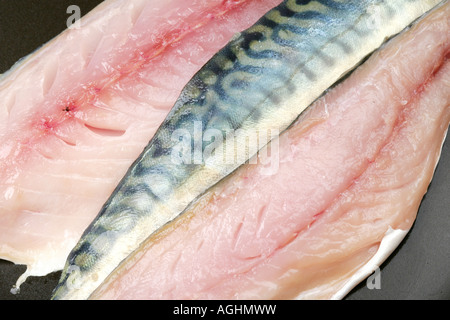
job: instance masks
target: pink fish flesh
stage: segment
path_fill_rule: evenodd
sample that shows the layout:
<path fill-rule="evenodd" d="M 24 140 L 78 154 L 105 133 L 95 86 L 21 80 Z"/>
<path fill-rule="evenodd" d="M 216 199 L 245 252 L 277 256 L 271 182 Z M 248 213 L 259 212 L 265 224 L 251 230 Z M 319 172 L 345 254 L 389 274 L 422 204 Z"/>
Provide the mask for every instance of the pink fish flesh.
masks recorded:
<path fill-rule="evenodd" d="M 52 249 L 48 250 L 48 248 L 45 248 L 46 244 L 41 243 L 40 246 L 41 247 L 37 246 L 35 250 L 32 251 L 34 252 L 30 254 L 30 252 L 30 251 L 27 252 L 22 255 L 31 254 L 30 256 L 38 254 L 41 257 L 45 257 L 45 259 L 43 258 L 39 258 L 33 257 L 31 261 L 36 261 L 40 260 L 41 261 L 45 261 L 47 265 L 49 265 L 53 262 L 50 262 L 50 258 L 55 256 L 55 257 L 59 255 L 58 251 L 61 252 L 65 250 L 58 250 Z M 129 130 L 128 127 L 126 130 L 121 128 L 117 131 L 114 129 L 110 130 L 108 127 L 106 130 L 102 130 L 106 128 L 99 128 L 97 126 L 97 129 L 102 129 L 100 130 L 95 131 L 96 126 L 95 128 L 93 126 L 88 129 L 93 129 L 92 131 L 98 134 L 98 133 L 102 133 L 108 137 L 102 137 L 101 139 L 97 139 L 95 143 L 91 141 L 93 145 L 95 145 L 96 148 L 101 147 L 101 143 L 108 140 L 106 139 L 109 138 L 113 138 L 118 139 L 115 136 L 121 135 L 123 132 Z M 55 234 L 55 239 L 54 243 L 58 243 L 58 240 L 55 240 L 59 237 L 56 233 L 60 230 L 66 230 L 66 232 L 72 232 L 75 234 L 78 232 L 76 230 L 72 229 L 73 224 L 69 224 L 65 227 L 63 227 L 64 219 L 60 219 L 59 224 L 60 222 L 61 227 L 57 231 L 53 231 Z M 113 188 L 114 186 L 112 182 L 110 183 L 106 181 L 98 181 L 97 184 L 103 186 L 101 187 L 97 187 L 96 189 L 95 185 L 92 189 L 97 193 L 99 193 L 103 194 L 103 192 L 102 188 L 106 188 L 108 187 Z M 47 218 L 43 218 L 38 221 L 37 220 L 31 221 L 31 219 L 29 223 L 23 221 L 21 218 L 22 222 L 21 226 L 25 225 L 26 224 L 30 226 L 30 230 L 32 230 L 33 225 L 35 231 L 39 229 L 40 228 L 35 226 L 38 225 L 42 225 L 42 221 L 45 221 L 42 219 L 49 219 Z M 12 242 L 16 242 L 20 243 L 20 237 L 21 237 L 25 236 L 22 234 L 14 233 L 14 231 L 10 230 L 8 234 L 8 239 Z M 125 163 L 123 165 L 119 164 L 117 164 L 117 160 L 115 163 L 114 159 L 110 161 L 107 161 L 110 159 L 104 159 L 105 163 L 109 163 L 109 165 L 113 165 L 121 168 L 124 170 L 126 170 L 125 164 L 126 160 L 122 161 Z M 73 211 L 76 211 L 80 208 L 74 208 L 74 204 L 67 206 L 66 204 L 64 208 L 70 208 L 70 206 Z M 42 233 L 41 235 L 35 235 L 31 238 L 27 238 L 30 239 L 34 239 L 31 241 L 36 242 L 35 238 L 36 239 L 42 237 Z M 126 144 L 125 140 L 121 141 L 119 140 L 115 140 L 114 143 L 118 143 L 122 145 Z M 117 174 L 116 173 L 116 172 L 113 168 L 110 173 L 103 175 L 106 176 L 109 174 L 109 176 Z M 86 182 L 79 181 L 78 183 L 77 181 L 77 186 L 82 186 L 86 185 Z M 43 176 L 45 176 L 49 170 L 49 168 L 45 168 L 45 169 L 46 170 L 40 170 L 42 169 L 44 169 L 44 166 L 43 167 L 39 170 L 44 171 Z M 24 249 L 22 250 L 27 251 L 26 246 L 29 245 L 29 241 L 27 240 L 24 245 Z M 161 111 L 161 115 L 159 115 L 161 120 L 164 116 L 163 112 L 160 110 L 157 111 Z M 58 209 L 57 212 L 51 213 L 55 215 L 62 213 Z M 11 108 L 11 104 L 16 104 L 10 101 L 8 102 L 9 106 L 8 108 Z M 101 205 L 102 201 L 98 199 L 97 205 Z M 45 251 L 47 250 L 48 252 L 46 256 L 45 255 L 45 252 L 42 255 L 41 251 Z M 144 106 L 140 105 L 141 108 L 142 106 L 142 110 L 143 110 L 141 114 L 144 114 Z M 170 106 L 168 102 L 166 106 L 168 111 L 170 107 Z M 175 87 L 177 85 L 176 81 L 172 81 Z M 154 125 L 153 129 L 153 133 L 157 126 L 157 125 Z M 73 184 L 73 180 L 79 180 L 74 177 L 73 178 L 71 183 Z M 198 63 L 197 67 L 201 67 L 201 62 Z M 167 52 L 163 52 L 159 54 L 162 56 Z M 71 240 L 73 241 L 77 240 L 75 235 L 72 237 L 76 240 Z M 60 236 L 59 241 L 60 243 L 61 239 L 65 239 L 64 238 Z M 195 66 L 189 65 L 192 69 L 193 71 L 194 67 Z M 173 93 L 173 97 L 177 98 L 176 97 L 176 93 Z M 62 168 L 64 164 L 61 163 L 61 171 L 62 173 Z M 94 45 L 95 40 L 92 40 L 92 45 Z M 85 130 L 85 129 L 82 125 L 80 129 Z M 142 141 L 142 144 L 145 145 L 146 141 Z M 69 163 L 71 159 L 67 160 L 66 158 L 66 162 Z M 117 175 L 117 179 L 121 178 L 120 177 L 118 173 Z M 28 270 L 30 274 L 33 274 L 30 269 Z M 118 151 L 122 152 L 124 151 L 122 146 L 122 149 Z M 90 222 L 87 220 L 90 218 L 86 218 L 86 223 Z M 14 240 L 13 241 L 13 236 L 18 238 Z M 99 53 L 99 55 L 101 55 L 101 51 L 97 50 Z M 187 81 L 189 78 L 186 76 L 185 80 Z M 67 146 L 63 146 L 63 149 L 68 147 Z M 55 190 L 59 189 L 56 185 Z M 98 35 L 97 40 L 100 39 L 100 35 L 99 37 Z M 180 88 L 183 86 L 180 82 Z M 92 212 L 92 215 L 95 215 L 95 212 Z M 7 286 L 11 285 L 10 284 L 9 282 L 6 286 Z M 181 72 L 184 70 L 179 70 L 177 71 Z M 131 101 L 127 101 L 128 105 Z M 76 138 L 82 140 L 81 137 Z M 108 150 L 112 150 L 111 146 Z M 128 161 L 132 161 L 132 159 L 128 159 Z M 61 199 L 61 203 L 65 202 Z M 10 281 L 14 282 L 14 278 Z M 90 119 L 94 119 L 95 117 L 94 116 Z M 104 122 L 107 123 L 111 123 L 108 121 Z M 57 147 L 61 147 L 57 144 L 56 143 Z M 62 207 L 62 205 L 61 204 L 58 208 Z M 50 238 L 51 238 L 50 235 L 46 235 Z M 91 49 L 86 49 L 87 47 L 85 49 L 89 51 Z M 153 114 L 155 110 L 152 109 Z M 82 197 L 80 197 L 80 199 L 85 199 Z M 0 283 L 0 285 L 5 285 L 2 283 Z M 211 52 L 212 55 L 215 52 Z M 132 101 L 133 103 L 133 99 L 129 99 Z M 75 132 L 79 133 L 79 130 Z M 136 135 L 132 137 L 136 137 L 138 135 Z M 131 137 L 127 137 L 128 140 Z M 2 153 L 4 150 L 6 149 L 2 149 Z M 113 151 L 117 153 L 117 150 Z M 56 154 L 57 154 L 61 152 L 56 152 Z M 67 163 L 65 166 L 67 167 L 68 165 Z M 85 165 L 82 167 L 86 167 L 86 163 Z M 98 169 L 94 169 L 95 172 Z M 49 191 L 53 193 L 55 192 L 53 191 Z M 105 193 L 107 197 L 107 192 L 105 192 Z M 68 217 L 71 214 L 67 214 Z M 28 262 L 22 262 L 26 264 Z M 48 268 L 49 271 L 52 268 Z M 28 232 L 32 232 L 33 231 L 26 231 Z M 158 77 L 154 77 L 153 79 L 154 79 Z M 48 271 L 43 271 L 44 273 Z M 121 112 L 124 110 L 120 110 Z M 70 147 L 74 147 L 76 146 L 72 146 Z M 47 167 L 51 167 L 49 166 L 47 165 Z M 79 188 L 75 188 L 73 189 L 77 189 Z M 32 263 L 36 263 L 38 262 L 34 262 Z M 207 60 L 207 58 L 204 59 Z M 88 138 L 91 139 L 91 137 Z M 94 194 L 94 192 L 91 193 Z M 67 194 L 70 195 L 70 193 Z M 81 226 L 80 229 L 82 229 Z M 17 262 L 20 263 L 22 263 L 21 262 Z M 205 49 L 204 47 L 203 50 Z M 172 50 L 167 50 L 170 51 Z M 182 60 L 185 61 L 187 60 Z M 125 97 L 124 100 L 126 99 Z M 73 163 L 73 158 L 72 161 Z M 90 161 L 93 162 L 95 161 Z M 107 168 L 102 168 L 105 169 Z M 51 171 L 50 174 L 52 173 Z M 18 261 L 20 260 L 15 260 Z M 46 268 L 48 267 L 43 267 Z"/>
<path fill-rule="evenodd" d="M 206 193 L 179 218 L 148 239 L 145 244 L 115 270 L 91 298 L 101 299 L 336 299 L 344 297 L 354 286 L 373 272 L 398 245 L 414 222 L 418 208 L 431 180 L 450 121 L 450 30 L 449 26 L 450 4 L 446 4 L 411 29 L 396 38 L 374 55 L 347 80 L 314 104 L 279 140 L 279 167 L 272 176 L 267 174 L 267 166 L 246 164 Z M 257 162 L 268 164 L 267 158 Z"/>
<path fill-rule="evenodd" d="M 146 145 L 175 102 L 182 88 L 201 66 L 205 63 L 238 32 L 249 27 L 262 15 L 282 0 L 253 0 L 225 1 L 221 0 L 167 1 L 141 0 L 118 0 L 104 2 L 82 19 L 80 29 L 67 30 L 26 59 L 1 78 L 0 87 L 0 231 L 0 258 L 28 266 L 27 270 L 16 285 L 20 285 L 29 275 L 41 276 L 63 268 L 66 257 L 84 230 L 96 215 L 130 165 Z"/>

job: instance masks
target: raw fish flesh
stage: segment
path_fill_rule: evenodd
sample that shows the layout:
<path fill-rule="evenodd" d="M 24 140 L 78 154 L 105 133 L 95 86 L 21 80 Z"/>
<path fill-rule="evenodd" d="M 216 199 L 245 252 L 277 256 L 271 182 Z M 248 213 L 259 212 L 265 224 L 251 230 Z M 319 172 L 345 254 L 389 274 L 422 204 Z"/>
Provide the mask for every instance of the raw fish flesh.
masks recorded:
<path fill-rule="evenodd" d="M 0 258 L 28 266 L 26 272 L 17 282 L 17 287 L 29 276 L 40 276 L 62 269 L 68 254 L 134 160 L 146 145 L 175 102 L 182 88 L 205 63 L 238 32 L 250 26 L 268 10 L 281 2 L 281 0 L 251 0 L 243 1 L 199 0 L 191 1 L 117 0 L 104 2 L 82 19 L 81 28 L 68 30 L 22 61 L 0 78 Z M 11 279 L 11 286 L 17 279 Z"/>
<path fill-rule="evenodd" d="M 343 297 L 357 284 L 373 272 L 399 244 L 414 222 L 418 208 L 432 177 L 450 121 L 450 30 L 449 25 L 450 7 L 448 3 L 430 14 L 410 30 L 400 35 L 375 54 L 345 81 L 311 106 L 279 139 L 279 167 L 272 176 L 265 172 L 270 161 L 263 159 L 256 164 L 247 164 L 209 190 L 180 216 L 153 235 L 109 276 L 107 280 L 90 298 L 99 299 L 338 299 Z M 260 157 L 274 157 L 263 152 Z"/>
<path fill-rule="evenodd" d="M 48 260 L 44 262 L 46 262 L 48 265 L 50 262 L 48 258 L 59 255 L 57 253 L 59 252 L 55 251 L 51 254 L 49 254 L 45 257 L 48 259 L 43 259 L 43 261 L 46 260 Z M 10 235 L 14 233 L 10 230 L 8 231 Z M 113 169 L 111 173 L 111 174 L 115 174 L 116 173 Z M 32 254 L 36 254 L 38 252 L 34 250 Z M 63 228 L 61 228 L 57 230 L 63 230 Z M 12 280 L 11 278 L 11 282 L 14 282 L 13 278 Z M 130 163 L 132 160 L 133 159 L 129 159 Z M 162 56 L 165 53 L 161 53 Z M 114 161 L 111 161 L 111 163 L 114 163 Z M 35 227 L 35 230 L 39 229 Z M 8 238 L 12 240 L 12 238 L 10 237 Z M 59 241 L 55 241 L 56 244 Z M 200 67 L 200 64 L 197 66 Z M 4 285 L 3 283 L 0 285 Z M 55 240 L 57 237 L 56 235 Z M 129 100 L 128 103 L 130 103 Z M 163 118 L 163 116 L 160 117 Z M 186 81 L 188 80 L 187 78 Z M 176 82 L 171 82 L 174 83 Z M 107 132 L 106 130 L 105 133 Z M 110 132 L 113 133 L 115 132 Z M 43 221 L 45 220 L 40 220 Z M 244 20 L 243 22 L 245 22 Z M 94 40 L 93 42 L 95 42 Z M 210 45 L 209 43 L 208 45 Z M 206 45 L 205 47 L 207 47 Z M 169 107 L 168 105 L 167 107 Z M 124 170 L 126 170 L 125 168 Z M 113 188 L 112 186 L 111 188 Z M 100 200 L 99 202 L 101 202 Z M 75 231 L 74 233 L 76 233 Z M 8 283 L 7 285 L 9 285 Z M 95 216 L 95 213 L 94 214 Z"/>
<path fill-rule="evenodd" d="M 55 290 L 54 299 L 85 299 L 102 282 L 109 273 L 150 235 L 182 212 L 193 200 L 249 159 L 259 148 L 250 137 L 256 133 L 270 135 L 274 132 L 284 131 L 309 104 L 383 42 L 439 3 L 439 0 L 417 1 L 398 0 L 387 3 L 378 0 L 358 1 L 302 1 L 286 0 L 266 14 L 254 25 L 237 36 L 214 56 L 187 84 L 174 106 L 150 142 L 122 179 L 95 219 L 84 232 L 80 240 L 69 255 L 59 283 Z M 213 136 L 200 138 L 198 144 L 196 136 L 214 131 Z M 192 162 L 190 146 L 195 149 Z M 373 20 L 378 20 L 379 26 L 375 28 Z M 220 140 L 216 132 L 225 136 Z M 244 155 L 239 154 L 238 149 L 244 150 Z"/>

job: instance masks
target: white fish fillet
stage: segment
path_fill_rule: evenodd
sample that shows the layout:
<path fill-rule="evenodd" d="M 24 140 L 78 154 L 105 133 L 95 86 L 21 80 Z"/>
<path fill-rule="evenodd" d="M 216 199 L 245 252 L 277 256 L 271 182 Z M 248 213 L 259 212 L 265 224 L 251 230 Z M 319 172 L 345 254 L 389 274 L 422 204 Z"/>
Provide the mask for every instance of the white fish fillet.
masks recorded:
<path fill-rule="evenodd" d="M 41 276 L 63 268 L 66 257 L 134 160 L 146 145 L 174 103 L 182 88 L 202 65 L 238 32 L 250 26 L 262 15 L 282 0 L 251 0 L 241 1 L 201 0 L 188 1 L 180 0 L 161 1 L 151 0 L 107 0 L 82 19 L 81 28 L 68 30 L 25 59 L 0 78 L 0 258 L 29 267 L 17 284 L 22 283 L 28 275 Z"/>
<path fill-rule="evenodd" d="M 160 71 L 148 71 L 150 75 L 145 80 L 157 81 L 152 88 L 143 89 L 140 80 L 130 79 L 124 81 L 126 96 L 116 96 L 115 90 L 108 90 L 108 97 L 100 99 L 96 107 L 105 108 L 105 100 L 115 102 L 119 106 L 112 114 L 108 111 L 104 113 L 100 112 L 79 114 L 87 126 L 81 126 L 80 137 L 73 138 L 69 129 L 58 131 L 51 143 L 56 148 L 46 149 L 38 148 L 33 151 L 39 159 L 45 158 L 47 163 L 41 166 L 32 165 L 28 171 L 35 171 L 39 173 L 20 173 L 21 179 L 10 173 L 5 180 L 16 179 L 16 185 L 7 185 L 1 190 L 8 201 L 0 202 L 0 228 L 8 223 L 13 226 L 28 227 L 24 232 L 24 245 L 15 248 L 11 243 L 3 246 L 0 237 L 0 257 L 30 266 L 26 275 L 43 275 L 49 272 L 60 269 L 64 262 L 63 252 L 70 250 L 79 235 L 97 211 L 91 208 L 99 207 L 112 189 L 127 167 L 133 160 L 133 155 L 138 153 L 152 135 L 170 107 L 170 101 L 177 97 L 177 90 L 181 90 L 184 81 L 207 60 L 208 54 L 212 55 L 221 46 L 213 42 L 214 46 L 200 45 L 199 52 L 202 57 L 196 56 L 186 59 L 187 53 L 198 39 L 193 36 L 191 42 L 170 51 L 170 55 L 167 61 L 183 61 L 178 65 L 189 65 L 187 72 L 180 67 L 173 72 L 173 76 L 162 75 Z M 0 83 L 0 100 L 3 107 L 0 113 L 8 119 L 11 114 L 18 120 L 25 111 L 19 112 L 22 105 L 38 105 L 51 91 L 57 97 L 57 85 L 59 80 L 62 86 L 70 81 L 60 73 L 66 62 L 58 59 L 36 54 L 27 60 L 12 73 L 6 75 Z M 39 206 L 45 207 L 45 211 L 40 208 L 34 210 L 25 208 L 37 204 L 36 199 L 42 198 L 39 188 L 27 188 L 25 181 L 31 181 L 30 177 L 38 181 L 46 174 L 50 162 L 54 170 L 51 174 L 55 183 L 54 190 L 44 190 L 44 193 L 54 192 L 65 185 L 67 180 L 76 181 L 73 188 L 63 190 L 59 196 L 61 198 L 70 195 L 69 199 L 58 199 L 59 206 L 49 209 L 48 201 L 44 200 Z M 104 47 L 110 45 L 107 34 L 103 35 L 99 33 L 93 37 L 88 34 L 85 39 L 86 43 L 81 47 L 84 57 L 78 62 L 85 67 L 91 65 L 89 70 L 102 69 L 105 65 L 102 60 L 100 52 L 104 52 L 100 43 L 105 42 Z M 43 232 L 35 226 L 49 219 L 51 215 L 58 216 L 56 223 L 61 226 L 66 218 L 69 226 L 58 236 L 50 228 Z M 20 161 L 23 149 L 4 142 L 8 136 L 0 134 L 0 157 L 7 157 L 15 152 L 17 157 L 10 161 Z M 119 14 L 128 14 L 129 10 L 116 9 L 114 15 L 102 17 L 102 22 L 98 20 L 100 15 L 95 16 L 95 12 L 89 16 L 97 27 L 103 23 L 103 30 L 108 30 L 107 23 L 117 18 Z M 63 214 L 70 218 L 61 217 L 60 207 L 67 208 L 67 200 L 69 206 L 81 211 L 83 215 L 88 212 L 80 221 L 68 212 Z M 83 167 L 89 167 L 88 178 L 68 171 L 72 166 L 74 173 L 77 165 L 71 163 L 81 159 L 84 163 Z M 27 222 L 23 216 L 15 221 L 2 220 L 1 213 L 19 211 L 26 217 L 35 216 Z M 133 1 L 137 5 L 130 8 L 136 21 L 144 15 L 144 1 Z M 18 86 L 16 94 L 7 93 L 7 89 L 1 86 L 9 81 L 13 84 L 21 82 L 24 86 Z M 33 78 L 26 80 L 33 73 L 29 70 L 46 70 L 44 79 Z M 126 114 L 127 119 L 124 125 L 122 116 L 114 113 L 126 113 L 123 107 L 125 103 L 133 105 L 133 111 Z M 37 98 L 19 94 L 23 92 L 36 92 L 33 80 L 38 82 Z M 54 161 L 62 155 L 62 150 L 74 150 L 74 146 L 78 148 L 77 152 L 66 153 L 68 158 L 62 158 L 63 161 Z M 15 209 L 18 194 L 31 197 Z M 105 150 L 98 155 L 91 150 L 106 141 Z M 397 245 L 398 238 L 394 236 L 395 240 L 388 240 L 387 252 Z M 120 150 L 122 156 L 118 159 L 110 159 L 111 154 L 117 153 L 116 145 L 121 145 Z M 367 263 L 365 274 L 369 274 L 378 263 L 375 258 L 375 264 Z M 28 246 L 31 241 L 36 243 L 35 251 L 30 255 Z M 18 234 L 12 230 L 7 230 L 5 236 L 9 239 Z M 344 289 L 333 296 L 340 299 L 348 290 Z M 81 186 L 90 188 L 85 194 L 78 194 Z M 229 38 L 238 30 L 229 29 L 225 36 Z M 40 57 L 49 64 L 43 65 L 36 62 Z M 80 50 L 80 46 L 75 45 L 67 50 Z M 112 2 L 106 2 L 98 10 L 106 8 Z M 131 139 L 136 139 L 135 145 L 126 145 Z M 80 199 L 87 202 L 84 207 L 79 207 Z M 392 235 L 401 235 L 405 231 L 393 231 Z M 152 111 L 152 117 L 147 117 L 149 105 Z M 85 155 L 79 156 L 79 150 L 85 148 Z M 97 64 L 85 61 L 90 59 L 94 61 L 98 55 Z M 42 238 L 45 232 L 46 242 L 35 240 Z M 87 16 L 83 23 L 87 25 L 90 21 Z M 51 43 L 42 50 L 51 50 Z M 221 35 L 230 25 L 224 25 Z M 93 145 L 83 145 L 90 139 Z M 99 196 L 93 199 L 92 195 L 100 192 Z M 174 85 L 169 87 L 163 84 L 168 82 Z M 105 163 L 114 167 L 106 168 Z M 88 155 L 96 154 L 96 159 Z M 159 60 L 160 66 L 166 63 Z M 143 131 L 147 138 L 140 135 Z M 80 84 L 84 81 L 80 75 Z M 242 21 L 243 26 L 248 21 Z M 359 274 L 356 279 L 362 279 Z M 225 37 L 221 42 L 226 43 Z M 110 35 L 117 30 L 112 30 Z M 17 80 L 13 80 L 20 74 Z M 138 126 L 134 130 L 132 126 Z M 50 242 L 48 238 L 54 238 Z M 52 236 L 47 235 L 51 232 Z"/>

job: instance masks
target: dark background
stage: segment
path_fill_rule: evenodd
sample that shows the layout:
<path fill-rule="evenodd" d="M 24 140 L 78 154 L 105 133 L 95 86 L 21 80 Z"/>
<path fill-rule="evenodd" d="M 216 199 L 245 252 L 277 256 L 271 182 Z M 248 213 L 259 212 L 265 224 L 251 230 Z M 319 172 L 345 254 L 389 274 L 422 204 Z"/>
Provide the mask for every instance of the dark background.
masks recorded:
<path fill-rule="evenodd" d="M 421 205 L 418 216 L 412 230 L 401 245 L 381 268 L 381 289 L 369 290 L 363 281 L 346 299 L 450 299 L 450 169 L 450 144 L 447 139 L 443 149 L 442 156 L 429 190 Z M 0 73 L 7 71 L 17 60 L 31 53 L 65 29 L 67 20 L 71 14 L 66 14 L 67 6 L 74 4 L 79 6 L 83 15 L 99 4 L 101 0 L 0 0 Z M 0 300 L 48 299 L 59 278 L 60 271 L 44 277 L 31 277 L 21 287 L 20 295 L 10 294 L 10 287 L 25 270 L 25 266 L 17 266 L 9 262 L 0 260 Z"/>

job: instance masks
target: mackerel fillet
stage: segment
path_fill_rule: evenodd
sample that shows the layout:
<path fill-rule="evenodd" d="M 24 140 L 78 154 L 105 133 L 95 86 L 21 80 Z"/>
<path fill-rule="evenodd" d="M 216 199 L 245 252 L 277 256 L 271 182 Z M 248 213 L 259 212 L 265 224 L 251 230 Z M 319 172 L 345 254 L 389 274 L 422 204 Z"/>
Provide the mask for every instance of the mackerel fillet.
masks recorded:
<path fill-rule="evenodd" d="M 450 120 L 450 3 L 431 12 L 409 29 L 394 38 L 375 53 L 346 79 L 312 104 L 278 139 L 278 162 L 262 160 L 269 154 L 260 149 L 258 164 L 244 164 L 197 199 L 176 219 L 154 233 L 114 271 L 89 299 L 245 299 L 336 299 L 344 297 L 350 290 L 376 270 L 398 245 L 414 223 L 419 206 L 433 176 Z M 376 273 L 367 283 L 378 290 L 380 297 L 389 292 L 388 285 L 398 285 L 398 280 L 385 275 L 385 267 L 378 278 Z M 266 175 L 266 163 L 277 163 L 278 167 L 272 175 Z M 437 223 L 426 209 L 422 218 L 433 223 Z M 447 289 L 444 280 L 441 285 L 434 283 L 434 290 Z M 435 248 L 428 248 L 430 252 L 444 254 Z M 418 261 L 412 268 L 423 269 Z"/>
<path fill-rule="evenodd" d="M 236 161 L 224 161 L 224 152 L 208 152 L 214 144 L 214 149 L 235 152 L 236 148 L 226 148 L 231 133 L 238 146 L 256 132 L 265 133 L 272 138 L 273 132 L 283 132 L 320 95 L 390 37 L 396 34 L 441 1 L 435 0 L 397 0 L 388 2 L 379 0 L 347 1 L 321 0 L 317 1 L 287 0 L 270 11 L 253 26 L 237 36 L 208 62 L 187 84 L 171 111 L 139 158 L 135 161 L 69 256 L 60 281 L 54 292 L 54 299 L 86 299 L 114 269 L 148 237 L 164 225 L 178 216 L 194 200 L 258 152 L 248 147 L 244 157 L 227 153 L 225 157 Z M 178 161 L 180 140 L 174 138 L 180 131 L 189 137 L 194 154 L 201 154 L 201 161 L 194 155 L 194 161 Z M 198 146 L 196 135 L 209 130 L 224 133 L 225 137 L 220 143 L 203 138 Z"/>
<path fill-rule="evenodd" d="M 0 77 L 0 200 L 0 258 L 28 268 L 18 279 L 8 278 L 5 285 L 10 287 L 16 280 L 15 293 L 28 276 L 41 276 L 63 269 L 68 255 L 130 167 L 151 139 L 173 106 L 185 85 L 203 65 L 231 40 L 235 34 L 250 27 L 270 9 L 280 4 L 282 0 L 248 0 L 244 1 L 194 0 L 149 1 L 145 0 L 106 0 L 80 20 L 80 28 L 68 29 L 14 66 L 10 71 Z"/>

